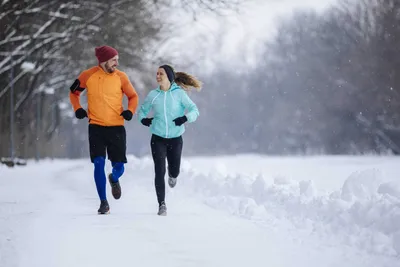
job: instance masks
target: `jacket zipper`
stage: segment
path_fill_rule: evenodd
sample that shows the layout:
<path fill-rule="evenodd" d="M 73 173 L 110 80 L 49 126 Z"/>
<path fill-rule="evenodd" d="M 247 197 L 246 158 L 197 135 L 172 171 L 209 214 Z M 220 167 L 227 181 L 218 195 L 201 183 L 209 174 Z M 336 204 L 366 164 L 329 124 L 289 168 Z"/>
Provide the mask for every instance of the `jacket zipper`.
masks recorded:
<path fill-rule="evenodd" d="M 166 138 L 168 138 L 168 124 L 167 120 L 166 105 L 166 98 L 167 92 L 164 92 L 164 114 L 165 118 L 166 130 Z"/>
<path fill-rule="evenodd" d="M 105 101 L 103 91 L 103 86 L 102 82 L 103 84 L 102 76 L 99 76 L 98 89 L 98 95 L 102 96 L 101 97 L 101 102 L 103 109 L 103 111 L 106 110 L 105 105 Z M 104 117 L 102 123 L 105 125 L 103 126 L 107 126 L 107 121 L 106 114 L 108 113 L 104 113 Z"/>

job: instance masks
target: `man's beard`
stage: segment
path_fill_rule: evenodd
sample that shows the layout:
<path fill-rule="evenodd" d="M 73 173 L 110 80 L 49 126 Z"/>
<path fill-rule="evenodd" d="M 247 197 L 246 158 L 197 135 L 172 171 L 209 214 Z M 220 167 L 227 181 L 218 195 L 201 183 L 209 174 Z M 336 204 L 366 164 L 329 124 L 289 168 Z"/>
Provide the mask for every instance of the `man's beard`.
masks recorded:
<path fill-rule="evenodd" d="M 105 67 L 108 73 L 111 73 L 115 71 L 115 68 L 114 68 L 107 63 L 106 62 Z"/>

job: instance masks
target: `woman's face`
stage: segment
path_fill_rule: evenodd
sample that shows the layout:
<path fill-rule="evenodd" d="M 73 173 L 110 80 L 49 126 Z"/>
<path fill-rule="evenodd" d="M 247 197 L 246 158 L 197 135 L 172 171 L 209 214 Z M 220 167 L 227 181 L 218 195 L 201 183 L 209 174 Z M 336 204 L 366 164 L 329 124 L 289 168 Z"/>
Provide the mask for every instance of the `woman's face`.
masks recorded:
<path fill-rule="evenodd" d="M 156 77 L 157 83 L 160 85 L 168 85 L 170 83 L 167 75 L 164 69 L 162 68 L 158 68 L 157 74 Z"/>

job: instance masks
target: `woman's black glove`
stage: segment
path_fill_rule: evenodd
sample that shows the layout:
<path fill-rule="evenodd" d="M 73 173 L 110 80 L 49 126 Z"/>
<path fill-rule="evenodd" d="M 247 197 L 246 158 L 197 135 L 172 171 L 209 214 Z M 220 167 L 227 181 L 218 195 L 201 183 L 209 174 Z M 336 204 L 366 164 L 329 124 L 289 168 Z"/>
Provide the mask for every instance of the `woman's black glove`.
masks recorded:
<path fill-rule="evenodd" d="M 187 117 L 185 116 L 181 116 L 183 117 L 179 117 L 173 120 L 174 121 L 176 126 L 180 126 L 186 122 L 187 122 Z"/>
<path fill-rule="evenodd" d="M 153 118 L 143 118 L 141 121 L 142 124 L 148 127 L 151 125 Z"/>

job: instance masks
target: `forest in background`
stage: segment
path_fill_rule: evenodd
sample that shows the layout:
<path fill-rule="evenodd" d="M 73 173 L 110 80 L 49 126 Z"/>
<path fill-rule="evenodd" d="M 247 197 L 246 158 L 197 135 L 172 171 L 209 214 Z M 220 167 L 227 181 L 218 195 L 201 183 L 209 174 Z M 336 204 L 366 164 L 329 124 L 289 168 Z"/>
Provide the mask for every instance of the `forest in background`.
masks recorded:
<path fill-rule="evenodd" d="M 179 36 L 176 30 L 180 25 L 160 19 L 159 14 L 180 9 L 195 21 L 197 13 L 208 12 L 214 16 L 224 16 L 223 12 L 240 10 L 240 1 L 193 0 L 189 1 L 119 1 L 111 3 L 104 1 L 17 1 L 2 1 L 0 19 L 0 157 L 42 158 L 47 157 L 88 157 L 87 122 L 75 120 L 68 98 L 69 87 L 80 71 L 97 63 L 94 54 L 94 46 L 106 44 L 116 47 L 120 54 L 120 68 L 128 73 L 142 101 L 147 91 L 155 87 L 155 75 L 157 66 L 165 62 L 171 63 L 179 70 L 187 71 L 199 77 L 204 83 L 203 91 L 189 94 L 201 109 L 197 123 L 188 125 L 185 137 L 185 155 L 208 155 L 242 153 L 254 153 L 279 155 L 302 154 L 331 154 L 400 153 L 400 108 L 399 72 L 400 2 L 393 0 L 339 0 L 337 4 L 321 13 L 306 9 L 296 11 L 289 17 L 282 17 L 278 24 L 275 35 L 264 42 L 261 51 L 257 51 L 256 64 L 247 64 L 245 57 L 236 59 L 243 64 L 236 64 L 216 56 L 221 53 L 224 27 L 216 28 L 215 35 L 199 36 L 198 42 L 203 49 L 188 46 L 172 52 L 167 44 Z M 149 153 L 149 131 L 134 119 L 126 124 L 128 135 L 128 152 L 139 156 Z M 203 65 L 202 57 L 213 64 L 212 71 Z"/>
<path fill-rule="evenodd" d="M 194 127 L 190 140 L 197 153 L 213 153 L 217 151 L 225 154 L 238 153 L 256 153 L 280 155 L 303 154 L 363 154 L 370 153 L 387 154 L 400 154 L 400 2 L 395 0 L 340 0 L 337 4 L 322 12 L 317 12 L 305 9 L 295 11 L 291 17 L 282 18 L 278 24 L 276 34 L 263 45 L 263 49 L 257 56 L 257 63 L 254 67 L 230 68 L 228 62 L 218 62 L 214 72 L 205 78 L 207 87 L 199 96 L 203 119 Z"/>

